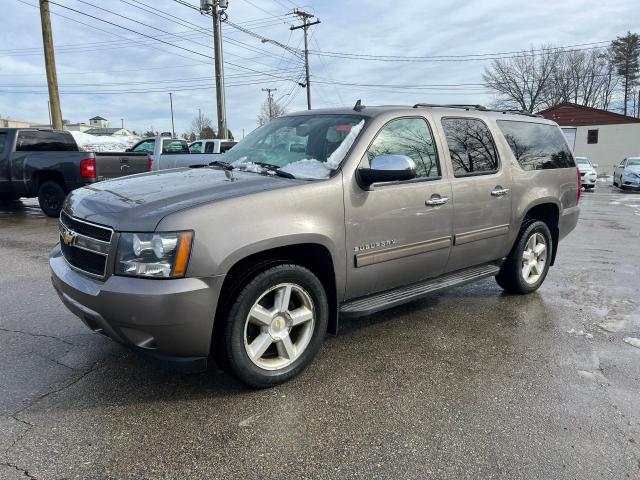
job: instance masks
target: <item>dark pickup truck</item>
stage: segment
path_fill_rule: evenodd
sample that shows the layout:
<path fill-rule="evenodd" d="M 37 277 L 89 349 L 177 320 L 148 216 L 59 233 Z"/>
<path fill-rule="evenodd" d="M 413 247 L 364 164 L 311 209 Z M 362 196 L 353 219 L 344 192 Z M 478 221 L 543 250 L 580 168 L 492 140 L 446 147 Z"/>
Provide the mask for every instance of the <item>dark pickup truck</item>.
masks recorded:
<path fill-rule="evenodd" d="M 149 171 L 151 167 L 151 159 L 147 153 L 103 152 L 97 153 L 80 151 L 72 135 L 68 131 L 28 128 L 24 129 L 8 128 L 0 128 L 0 201 L 13 200 L 22 197 L 38 197 L 40 207 L 47 216 L 58 217 L 66 195 L 72 190 L 95 182 Z"/>

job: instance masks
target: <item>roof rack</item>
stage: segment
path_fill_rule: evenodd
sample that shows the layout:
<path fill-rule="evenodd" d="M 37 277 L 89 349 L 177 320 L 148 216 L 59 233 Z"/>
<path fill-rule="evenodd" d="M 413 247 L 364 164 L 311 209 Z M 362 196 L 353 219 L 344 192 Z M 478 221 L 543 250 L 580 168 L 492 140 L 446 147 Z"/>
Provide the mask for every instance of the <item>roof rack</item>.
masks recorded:
<path fill-rule="evenodd" d="M 540 118 L 543 116 L 523 110 L 509 109 L 490 109 L 482 105 L 476 104 L 440 104 L 418 103 L 413 106 L 413 108 L 421 108 L 423 107 L 427 108 L 431 107 L 442 108 L 449 108 L 462 109 L 467 111 L 474 110 L 488 112 L 496 112 L 506 114 L 517 114 L 532 117 Z"/>

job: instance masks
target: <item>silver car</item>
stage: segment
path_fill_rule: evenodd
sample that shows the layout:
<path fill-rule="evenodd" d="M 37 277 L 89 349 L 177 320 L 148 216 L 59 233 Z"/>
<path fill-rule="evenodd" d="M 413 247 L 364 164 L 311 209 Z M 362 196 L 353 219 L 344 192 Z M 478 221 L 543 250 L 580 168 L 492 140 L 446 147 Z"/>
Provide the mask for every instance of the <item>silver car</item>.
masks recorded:
<path fill-rule="evenodd" d="M 622 190 L 629 189 L 633 189 L 635 190 L 640 189 L 640 157 L 630 157 L 625 159 L 614 169 L 613 185 L 618 187 Z"/>
<path fill-rule="evenodd" d="M 96 184 L 74 191 L 67 197 L 60 219 L 60 243 L 50 254 L 52 282 L 63 303 L 91 329 L 145 354 L 194 368 L 203 368 L 212 355 L 230 372 L 251 386 L 269 387 L 299 375 L 317 353 L 327 332 L 337 334 L 340 319 L 369 315 L 453 286 L 492 277 L 507 292 L 526 295 L 539 289 L 556 258 L 559 241 L 577 226 L 580 175 L 562 132 L 554 122 L 530 114 L 493 111 L 477 106 L 441 106 L 422 104 L 406 107 L 365 107 L 359 103 L 355 107 L 294 113 L 274 120 L 257 129 L 208 167 L 159 171 Z"/>

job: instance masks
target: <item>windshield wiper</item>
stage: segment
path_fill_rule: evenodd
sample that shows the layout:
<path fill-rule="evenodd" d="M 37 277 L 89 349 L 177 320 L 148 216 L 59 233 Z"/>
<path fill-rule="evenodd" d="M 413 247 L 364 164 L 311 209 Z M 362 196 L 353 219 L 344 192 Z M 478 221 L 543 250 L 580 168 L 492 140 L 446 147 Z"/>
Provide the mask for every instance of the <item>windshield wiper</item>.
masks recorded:
<path fill-rule="evenodd" d="M 211 162 L 208 165 L 212 167 L 219 167 L 225 170 L 233 170 L 234 168 L 230 163 L 219 160 L 215 160 Z"/>
<path fill-rule="evenodd" d="M 295 179 L 296 177 L 292 174 L 288 172 L 282 171 L 280 166 L 275 165 L 264 162 L 251 162 L 257 165 L 261 166 L 279 176 L 286 178 Z"/>

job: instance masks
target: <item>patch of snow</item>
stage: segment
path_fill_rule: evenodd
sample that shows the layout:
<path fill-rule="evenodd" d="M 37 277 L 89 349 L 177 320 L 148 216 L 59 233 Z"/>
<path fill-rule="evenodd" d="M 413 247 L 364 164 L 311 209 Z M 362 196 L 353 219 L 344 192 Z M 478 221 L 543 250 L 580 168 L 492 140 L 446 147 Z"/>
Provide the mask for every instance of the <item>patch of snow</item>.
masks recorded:
<path fill-rule="evenodd" d="M 303 159 L 289 164 L 281 168 L 280 170 L 291 174 L 300 179 L 325 179 L 329 177 L 331 170 L 325 163 L 315 159 Z"/>
<path fill-rule="evenodd" d="M 600 177 L 599 176 L 598 181 L 603 182 L 612 182 L 613 177 L 611 176 L 608 176 L 604 177 Z"/>
<path fill-rule="evenodd" d="M 246 171 L 256 173 L 262 173 L 266 168 L 253 162 L 247 162 L 247 157 L 243 156 L 238 159 L 231 164 L 233 167 L 238 169 L 242 171 Z"/>
<path fill-rule="evenodd" d="M 582 330 L 580 330 L 578 331 L 573 328 L 569 330 L 568 329 L 567 333 L 573 335 L 579 336 L 583 336 L 588 339 L 593 339 L 593 335 L 587 332 L 585 332 Z"/>
<path fill-rule="evenodd" d="M 352 127 L 349 133 L 342 142 L 329 157 L 326 162 L 327 167 L 332 170 L 336 169 L 340 164 L 348 152 L 355 141 L 356 138 L 364 126 L 365 121 L 363 120 Z"/>
<path fill-rule="evenodd" d="M 81 151 L 102 152 L 122 152 L 139 141 L 139 137 L 133 136 L 103 136 L 93 135 L 77 131 L 70 131 Z"/>
<path fill-rule="evenodd" d="M 638 338 L 630 337 L 626 337 L 622 340 L 625 342 L 635 347 L 640 348 L 640 339 Z"/>

